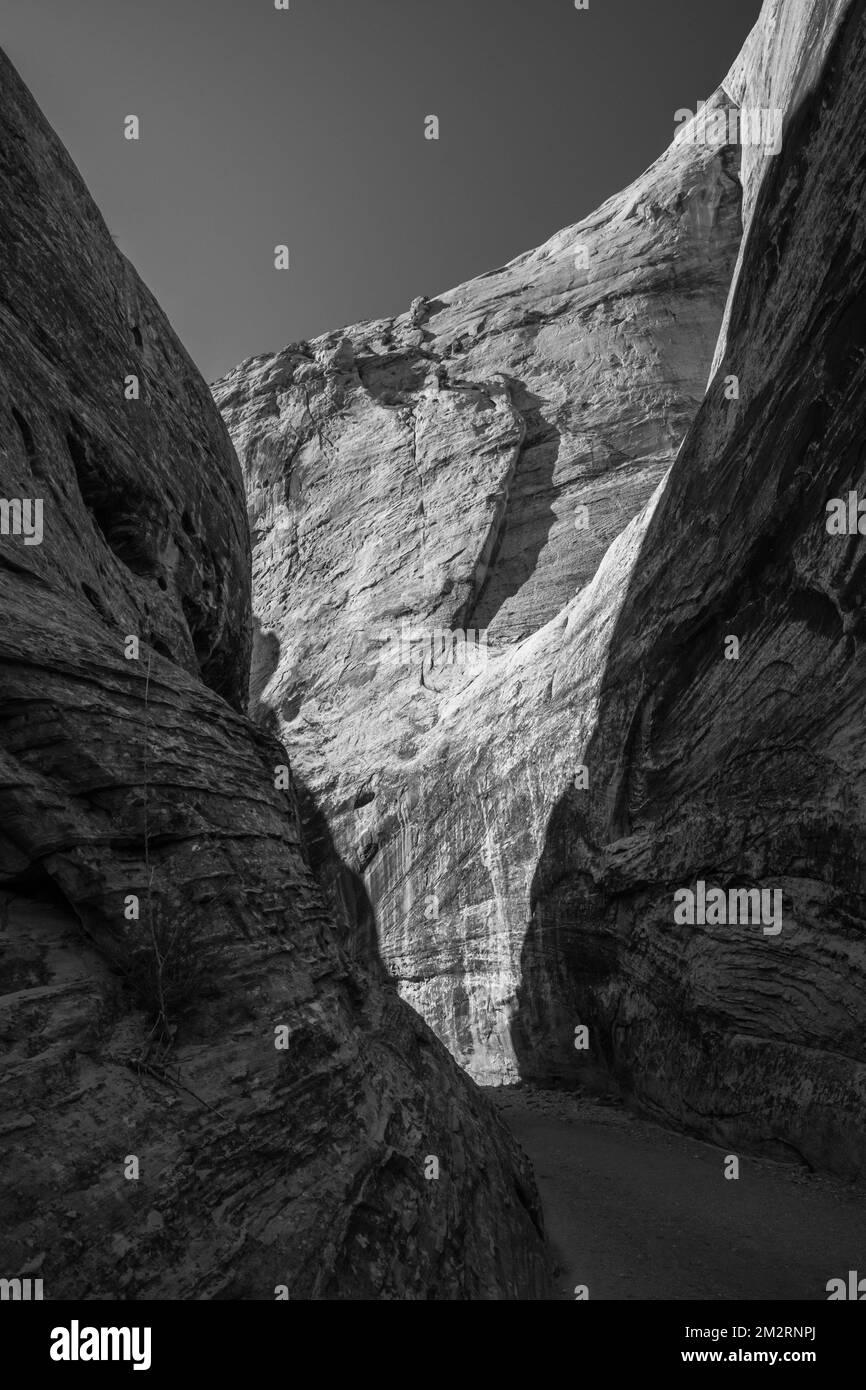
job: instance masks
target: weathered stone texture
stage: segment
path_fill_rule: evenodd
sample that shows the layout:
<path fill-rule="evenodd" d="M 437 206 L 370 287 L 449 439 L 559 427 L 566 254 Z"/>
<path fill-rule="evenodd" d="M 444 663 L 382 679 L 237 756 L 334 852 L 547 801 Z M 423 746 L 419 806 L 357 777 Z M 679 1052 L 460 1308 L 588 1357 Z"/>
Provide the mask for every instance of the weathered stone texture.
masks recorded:
<path fill-rule="evenodd" d="M 494 1081 L 522 1075 L 611 1081 L 670 1120 L 723 1142 L 763 1143 L 847 1173 L 862 1171 L 864 1059 L 861 739 L 860 542 L 826 535 L 824 503 L 866 483 L 862 473 L 864 20 L 862 3 L 769 3 L 714 101 L 784 112 L 782 151 L 743 150 L 739 187 L 734 151 L 709 151 L 681 133 L 661 160 L 597 214 L 514 263 L 409 312 L 243 364 L 215 388 L 244 469 L 253 522 L 257 713 L 297 747 L 299 771 L 326 809 L 338 853 L 363 879 L 367 896 L 343 892 L 345 914 L 368 932 L 373 914 L 381 952 L 402 990 L 473 1074 Z M 777 939 L 755 927 L 675 928 L 672 893 L 698 880 L 782 888 L 787 919 Z M 417 628 L 489 627 L 488 664 L 394 667 L 382 638 L 405 617 Z M 589 1055 L 570 1045 L 578 1023 L 590 1025 Z M 740 661 L 724 660 L 725 635 L 740 636 Z M 575 528 L 580 504 L 588 506 L 589 530 Z M 588 243 L 588 273 L 574 258 Z"/>
<path fill-rule="evenodd" d="M 0 59 L 0 494 L 44 502 L 44 534 L 39 545 L 12 533 L 0 539 L 0 1106 L 0 1272 L 39 1272 L 47 1298 L 272 1298 L 279 1284 L 294 1298 L 528 1298 L 544 1296 L 547 1274 L 532 1172 L 490 1107 L 419 1018 L 399 999 L 376 961 L 350 961 L 315 879 L 299 823 L 295 785 L 276 786 L 284 749 L 240 712 L 249 677 L 249 546 L 240 469 L 213 400 L 156 305 L 118 251 L 68 158 L 4 56 Z M 162 1018 L 153 940 L 165 956 Z M 141 400 L 125 400 L 125 377 L 140 379 Z M 125 919 L 128 894 L 140 898 L 140 920 Z M 139 659 L 128 659 L 127 636 L 140 637 Z M 424 1177 L 427 1156 L 439 1161 L 439 1179 Z M 123 1174 L 133 1154 L 140 1164 L 137 1181 Z M 280 1026 L 288 1028 L 288 1050 L 274 1047 Z"/>

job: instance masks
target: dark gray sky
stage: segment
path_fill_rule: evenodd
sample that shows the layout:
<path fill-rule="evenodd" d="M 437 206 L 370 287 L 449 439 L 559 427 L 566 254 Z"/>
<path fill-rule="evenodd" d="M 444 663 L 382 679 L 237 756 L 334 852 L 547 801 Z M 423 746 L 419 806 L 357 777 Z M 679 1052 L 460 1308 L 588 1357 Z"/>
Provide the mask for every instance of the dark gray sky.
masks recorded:
<path fill-rule="evenodd" d="M 403 312 L 418 293 L 432 295 L 502 263 L 584 216 L 641 172 L 672 139 L 674 111 L 711 95 L 761 10 L 759 0 L 590 0 L 589 11 L 575 11 L 573 0 L 292 0 L 289 12 L 276 12 L 272 0 L 0 0 L 0 41 L 74 158 L 119 244 L 148 283 L 209 381 L 246 357 L 368 317 Z M 141 118 L 141 142 L 123 140 L 123 118 L 132 112 Z M 273 269 L 273 246 L 288 243 L 292 269 L 281 274 Z M 424 140 L 424 116 L 440 118 L 441 140 Z"/>

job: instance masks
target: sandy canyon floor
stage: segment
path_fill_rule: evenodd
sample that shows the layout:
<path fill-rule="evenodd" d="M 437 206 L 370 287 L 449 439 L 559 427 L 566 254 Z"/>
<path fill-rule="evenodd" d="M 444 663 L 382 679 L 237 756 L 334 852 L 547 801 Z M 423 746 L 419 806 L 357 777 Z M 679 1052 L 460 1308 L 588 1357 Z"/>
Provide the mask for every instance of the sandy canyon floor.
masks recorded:
<path fill-rule="evenodd" d="M 575 1285 L 587 1284 L 591 1300 L 826 1300 L 826 1281 L 855 1269 L 866 1273 L 866 1190 L 808 1173 L 803 1167 L 740 1154 L 740 1178 L 724 1179 L 726 1150 L 679 1135 L 630 1114 L 619 1104 L 606 1104 L 572 1092 L 543 1091 L 521 1086 L 486 1090 L 533 1163 L 542 1198 L 548 1236 L 556 1264 L 556 1290 L 561 1299 L 574 1299 Z"/>

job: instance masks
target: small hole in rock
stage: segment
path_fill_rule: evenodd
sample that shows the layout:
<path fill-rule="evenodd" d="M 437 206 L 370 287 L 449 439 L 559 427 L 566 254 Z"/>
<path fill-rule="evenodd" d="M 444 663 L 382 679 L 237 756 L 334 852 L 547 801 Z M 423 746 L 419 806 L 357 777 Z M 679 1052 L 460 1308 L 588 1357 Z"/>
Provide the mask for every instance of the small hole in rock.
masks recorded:
<path fill-rule="evenodd" d="M 131 480 L 120 476 L 113 456 L 100 438 L 89 434 L 77 420 L 71 419 L 66 439 L 83 502 L 101 536 L 117 558 L 135 575 L 151 576 L 156 566 L 153 533 L 146 521 L 147 497 Z"/>
<path fill-rule="evenodd" d="M 86 583 L 82 582 L 80 586 L 83 594 L 100 616 L 104 616 L 102 602 L 98 594 L 91 586 Z"/>
<path fill-rule="evenodd" d="M 34 437 L 28 423 L 18 410 L 13 407 L 11 413 L 21 435 L 28 461 L 33 465 L 36 461 L 36 449 Z"/>

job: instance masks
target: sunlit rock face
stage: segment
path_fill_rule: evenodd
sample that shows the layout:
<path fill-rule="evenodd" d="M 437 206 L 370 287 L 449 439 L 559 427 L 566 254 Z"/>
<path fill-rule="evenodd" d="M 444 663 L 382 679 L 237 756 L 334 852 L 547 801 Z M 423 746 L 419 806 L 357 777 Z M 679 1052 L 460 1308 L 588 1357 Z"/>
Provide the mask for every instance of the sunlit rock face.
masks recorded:
<path fill-rule="evenodd" d="M 214 388 L 246 474 L 253 544 L 256 633 L 251 698 L 257 716 L 290 740 L 297 769 L 327 815 L 338 852 L 365 881 L 362 903 L 343 880 L 344 909 L 366 940 L 372 903 L 381 954 L 405 994 L 474 1074 L 489 1080 L 516 1075 L 509 1028 L 532 874 L 561 749 L 527 761 L 529 728 L 503 746 L 488 727 L 489 687 L 503 678 L 515 653 L 585 589 L 612 539 L 642 507 L 668 467 L 703 394 L 740 238 L 739 151 L 677 143 L 627 190 L 590 217 L 509 265 L 434 299 L 419 299 L 401 318 L 364 324 L 242 364 Z M 541 729 L 546 714 L 526 689 L 514 696 L 521 721 Z M 456 700 L 467 721 L 446 747 L 440 733 Z M 445 661 L 439 646 L 454 632 L 466 634 L 467 648 Z M 475 770 L 490 751 L 494 767 L 479 785 Z"/>
<path fill-rule="evenodd" d="M 398 986 L 475 1076 L 575 1079 L 613 1085 L 675 1123 L 725 1142 L 760 1144 L 848 1173 L 862 1169 L 863 909 L 860 863 L 859 539 L 828 536 L 823 505 L 857 485 L 862 430 L 863 5 L 770 3 L 709 108 L 779 112 L 781 147 L 710 150 L 686 125 L 659 163 L 594 216 L 507 267 L 409 311 L 243 364 L 214 388 L 244 469 L 253 528 L 256 635 L 252 697 L 258 717 L 293 740 L 302 774 L 325 808 L 339 855 L 364 880 L 361 894 L 330 859 L 335 891 L 363 946 L 373 932 Z M 769 935 L 760 923 L 675 923 L 675 894 L 698 884 L 782 892 L 782 931 Z M 423 642 L 433 629 L 487 630 L 486 657 L 449 663 Z M 574 1047 L 578 1027 L 588 1028 L 588 1048 Z"/>
<path fill-rule="evenodd" d="M 547 1278 L 537 1197 L 528 1164 L 488 1105 L 426 1026 L 399 998 L 376 960 L 351 961 L 314 877 L 284 748 L 242 713 L 250 675 L 249 543 L 240 469 L 214 401 L 153 300 L 119 252 L 68 157 L 4 56 L 0 54 L 0 488 L 5 504 L 28 502 L 27 517 L 4 506 L 0 556 L 0 1048 L 0 1272 L 39 1274 L 46 1298 L 310 1298 L 507 1299 L 543 1297 Z"/>

